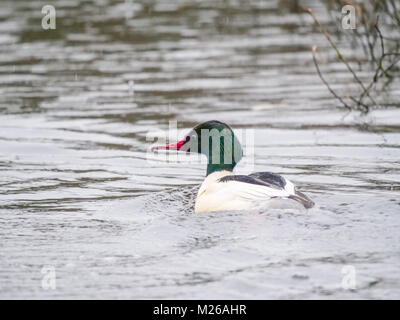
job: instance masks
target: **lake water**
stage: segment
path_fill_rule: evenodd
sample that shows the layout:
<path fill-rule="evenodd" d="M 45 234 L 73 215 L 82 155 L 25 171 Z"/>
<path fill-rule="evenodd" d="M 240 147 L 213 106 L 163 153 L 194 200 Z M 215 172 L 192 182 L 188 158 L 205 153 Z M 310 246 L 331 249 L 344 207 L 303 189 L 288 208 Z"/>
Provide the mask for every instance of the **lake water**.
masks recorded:
<path fill-rule="evenodd" d="M 0 298 L 70 299 L 74 298 L 247 299 L 313 299 L 400 298 L 400 130 L 399 85 L 394 86 L 387 107 L 362 115 L 340 109 L 316 73 L 310 47 L 318 45 L 322 69 L 337 90 L 348 90 L 354 81 L 332 53 L 325 38 L 314 29 L 311 17 L 286 6 L 289 1 L 113 1 L 109 0 L 41 1 L 1 0 L 0 9 Z M 205 164 L 195 159 L 170 162 L 158 160 L 148 151 L 151 143 L 148 138 L 158 131 L 166 131 L 175 120 L 181 133 L 200 122 L 213 119 L 224 121 L 238 131 L 243 130 L 252 134 L 247 150 L 254 150 L 243 170 L 270 171 L 287 176 L 316 202 L 317 206 L 309 211 L 273 210 L 262 212 L 224 212 L 196 215 L 194 211 L 195 194 L 205 175 Z M 42 5 L 53 3 L 57 11 L 56 30 L 41 29 Z M 317 1 L 308 1 L 323 22 L 331 18 Z M 55 287 L 46 285 L 49 274 L 55 276 Z M 342 42 L 344 52 L 352 54 L 347 43 Z M 348 278 L 354 286 L 346 286 Z"/>

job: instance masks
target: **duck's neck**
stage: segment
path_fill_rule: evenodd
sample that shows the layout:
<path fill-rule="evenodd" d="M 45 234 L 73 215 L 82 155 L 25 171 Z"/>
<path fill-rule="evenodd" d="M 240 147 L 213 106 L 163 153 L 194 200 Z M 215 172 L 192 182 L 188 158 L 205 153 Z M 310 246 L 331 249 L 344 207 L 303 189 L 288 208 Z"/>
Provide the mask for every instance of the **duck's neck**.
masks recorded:
<path fill-rule="evenodd" d="M 232 172 L 237 163 L 241 160 L 242 156 L 242 151 L 240 148 L 240 154 L 232 159 L 232 161 L 227 161 L 232 163 L 220 163 L 220 161 L 216 163 L 212 163 L 214 162 L 208 156 L 208 161 L 206 177 L 212 173 L 222 171 L 227 171 Z M 224 159 L 222 154 L 220 158 L 220 159 Z"/>
<path fill-rule="evenodd" d="M 210 139 L 209 146 L 209 150 L 215 151 L 217 153 L 206 154 L 208 160 L 207 171 L 207 176 L 214 172 L 223 171 L 227 171 L 232 172 L 237 163 L 240 161 L 243 156 L 243 151 L 239 141 L 233 134 L 233 140 L 223 140 L 223 143 L 220 144 L 219 149 L 213 149 L 212 141 Z"/>
<path fill-rule="evenodd" d="M 220 171 L 233 171 L 233 169 L 236 164 L 237 163 L 231 164 L 213 164 L 209 162 L 207 166 L 207 172 L 206 174 L 207 176 L 212 173 Z"/>

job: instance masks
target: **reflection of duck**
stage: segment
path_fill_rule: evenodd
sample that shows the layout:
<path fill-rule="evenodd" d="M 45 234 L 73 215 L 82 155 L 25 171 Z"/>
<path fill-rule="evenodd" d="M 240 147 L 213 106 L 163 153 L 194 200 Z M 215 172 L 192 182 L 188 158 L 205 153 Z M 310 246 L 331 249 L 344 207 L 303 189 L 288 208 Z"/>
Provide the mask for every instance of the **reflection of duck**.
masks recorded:
<path fill-rule="evenodd" d="M 215 120 L 205 122 L 194 127 L 184 139 L 176 143 L 163 146 L 157 146 L 152 149 L 178 150 L 189 152 L 196 152 L 206 155 L 208 160 L 207 175 L 198 192 L 195 205 L 195 212 L 200 213 L 227 210 L 243 210 L 258 207 L 266 207 L 271 200 L 288 200 L 287 204 L 293 204 L 293 200 L 301 204 L 306 208 L 311 208 L 315 204 L 308 197 L 296 189 L 292 182 L 277 174 L 266 172 L 259 172 L 248 175 L 236 175 L 232 173 L 233 169 L 243 156 L 241 145 L 230 127 L 224 123 Z"/>

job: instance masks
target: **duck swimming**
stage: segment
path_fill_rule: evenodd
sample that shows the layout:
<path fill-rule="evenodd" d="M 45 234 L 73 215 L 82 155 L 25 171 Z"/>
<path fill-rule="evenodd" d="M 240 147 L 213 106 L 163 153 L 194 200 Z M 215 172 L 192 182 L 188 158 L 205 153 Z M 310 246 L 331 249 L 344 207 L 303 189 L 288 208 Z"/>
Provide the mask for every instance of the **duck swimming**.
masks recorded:
<path fill-rule="evenodd" d="M 195 212 L 200 213 L 230 210 L 243 210 L 261 207 L 266 207 L 275 200 L 284 200 L 290 208 L 294 201 L 307 209 L 314 206 L 314 202 L 296 188 L 293 183 L 278 174 L 267 172 L 258 172 L 247 175 L 234 175 L 233 169 L 243 156 L 242 146 L 230 127 L 223 122 L 212 120 L 200 124 L 195 127 L 186 135 L 184 139 L 173 144 L 153 147 L 152 150 L 162 149 L 167 150 L 177 150 L 187 152 L 194 152 L 206 155 L 208 161 L 206 177 L 199 189 L 195 203 Z"/>

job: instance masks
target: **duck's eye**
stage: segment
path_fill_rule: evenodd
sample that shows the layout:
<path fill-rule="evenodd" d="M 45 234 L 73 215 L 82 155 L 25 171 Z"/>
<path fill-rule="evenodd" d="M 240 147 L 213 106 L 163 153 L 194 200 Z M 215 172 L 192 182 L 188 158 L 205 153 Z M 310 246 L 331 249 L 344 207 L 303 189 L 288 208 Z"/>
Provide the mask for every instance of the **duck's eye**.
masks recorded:
<path fill-rule="evenodd" d="M 186 142 L 187 142 L 192 138 L 190 136 L 186 136 L 185 141 Z"/>

